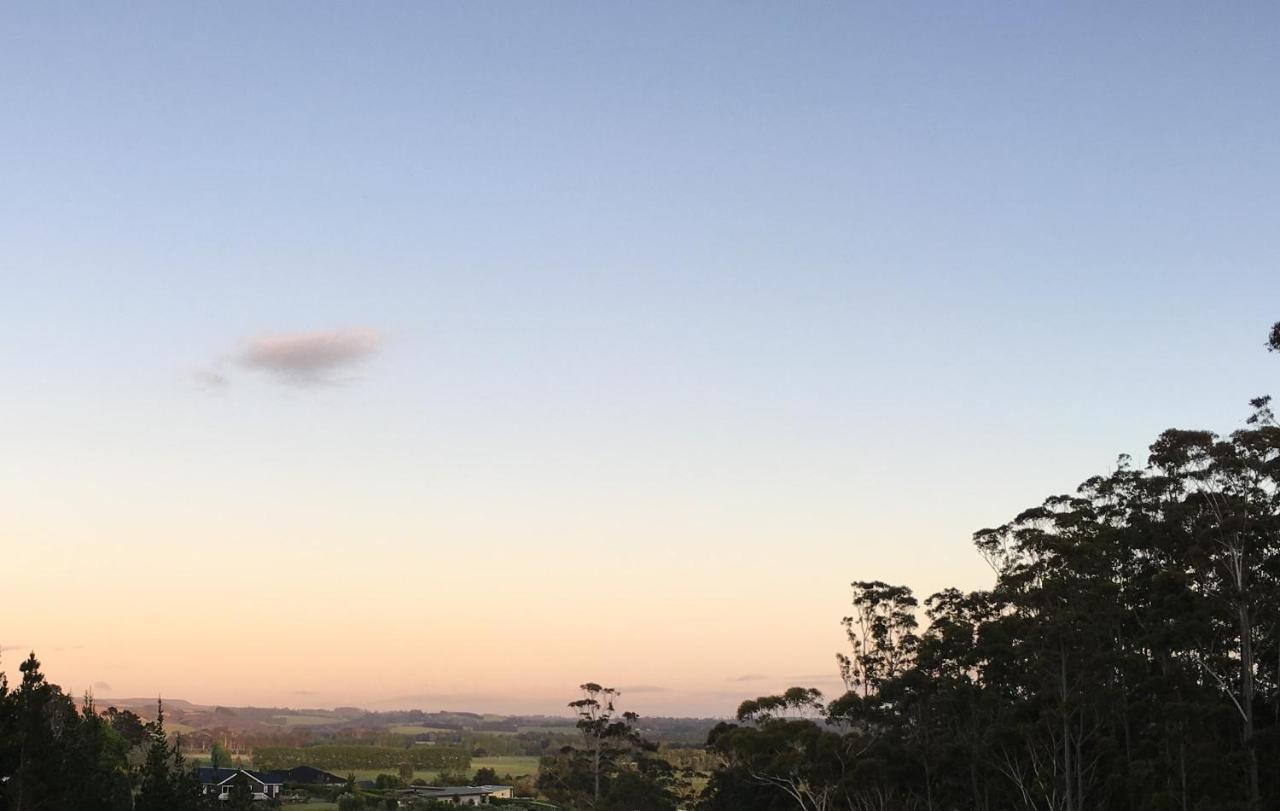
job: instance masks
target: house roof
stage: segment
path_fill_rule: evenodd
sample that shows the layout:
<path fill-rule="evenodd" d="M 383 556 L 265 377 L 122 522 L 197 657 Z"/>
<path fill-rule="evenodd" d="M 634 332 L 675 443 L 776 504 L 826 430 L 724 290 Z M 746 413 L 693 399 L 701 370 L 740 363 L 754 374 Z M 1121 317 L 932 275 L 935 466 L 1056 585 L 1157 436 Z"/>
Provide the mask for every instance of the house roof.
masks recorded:
<path fill-rule="evenodd" d="M 200 767 L 196 771 L 197 777 L 203 785 L 221 785 L 242 774 L 263 785 L 280 785 L 283 781 L 274 773 L 261 773 L 245 769 Z"/>
<path fill-rule="evenodd" d="M 290 769 L 275 773 L 284 777 L 285 782 L 306 783 L 344 783 L 345 779 L 335 774 L 307 765 L 301 765 Z"/>

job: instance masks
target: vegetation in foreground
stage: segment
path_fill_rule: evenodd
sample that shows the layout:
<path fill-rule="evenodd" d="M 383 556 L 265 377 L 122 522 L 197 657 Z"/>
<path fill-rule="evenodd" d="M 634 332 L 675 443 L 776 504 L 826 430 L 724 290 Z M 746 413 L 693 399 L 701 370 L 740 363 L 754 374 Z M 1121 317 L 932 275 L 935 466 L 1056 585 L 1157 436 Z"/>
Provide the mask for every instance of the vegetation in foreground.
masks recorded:
<path fill-rule="evenodd" d="M 848 692 L 832 701 L 804 687 L 742 703 L 735 722 L 718 725 L 708 745 L 722 760 L 702 798 L 707 811 L 1033 809 L 1048 811 L 1205 809 L 1258 811 L 1280 807 L 1280 597 L 1280 428 L 1268 397 L 1259 397 L 1244 427 L 1223 438 L 1205 430 L 1167 430 L 1156 439 L 1141 469 L 1124 457 L 1110 474 L 1089 479 L 1073 494 L 1054 496 L 998 527 L 977 532 L 974 542 L 998 575 L 993 589 L 968 593 L 950 588 L 923 600 L 928 628 L 918 628 L 919 602 L 908 588 L 873 581 L 853 583 L 853 611 L 844 621 L 851 648 L 837 658 Z M 1280 352 L 1280 322 L 1270 332 L 1269 349 Z"/>

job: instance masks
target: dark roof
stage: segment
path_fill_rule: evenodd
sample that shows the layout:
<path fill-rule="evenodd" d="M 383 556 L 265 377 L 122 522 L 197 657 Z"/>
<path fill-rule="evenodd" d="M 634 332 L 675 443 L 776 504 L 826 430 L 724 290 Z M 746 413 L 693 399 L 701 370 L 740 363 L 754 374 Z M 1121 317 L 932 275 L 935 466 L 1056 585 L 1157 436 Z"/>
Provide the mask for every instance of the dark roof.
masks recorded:
<path fill-rule="evenodd" d="M 277 779 L 279 773 L 263 773 L 245 769 L 200 767 L 196 771 L 197 777 L 203 785 L 219 785 L 242 773 L 262 784 L 279 784 L 284 781 Z"/>
<path fill-rule="evenodd" d="M 345 779 L 335 774 L 307 765 L 301 765 L 287 770 L 272 772 L 271 774 L 280 778 L 282 782 L 310 785 L 339 784 L 346 783 Z"/>
<path fill-rule="evenodd" d="M 264 772 L 245 769 L 200 767 L 196 771 L 202 784 L 220 784 L 239 773 L 243 772 L 256 780 L 265 784 L 279 784 L 290 783 L 314 785 L 319 784 L 341 784 L 346 782 L 344 778 L 308 765 L 304 765 L 285 770 L 276 770 Z"/>
<path fill-rule="evenodd" d="M 348 782 L 346 778 L 342 778 L 323 769 L 317 769 L 313 766 L 296 766 L 292 769 L 269 771 L 263 776 L 268 776 L 270 783 L 296 783 L 300 785 L 336 785 Z"/>

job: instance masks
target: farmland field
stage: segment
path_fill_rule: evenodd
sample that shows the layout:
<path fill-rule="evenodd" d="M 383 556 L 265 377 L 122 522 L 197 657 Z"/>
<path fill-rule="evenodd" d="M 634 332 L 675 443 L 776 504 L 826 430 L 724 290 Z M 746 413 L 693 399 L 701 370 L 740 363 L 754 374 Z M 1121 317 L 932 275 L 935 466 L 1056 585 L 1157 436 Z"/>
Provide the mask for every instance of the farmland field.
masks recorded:
<path fill-rule="evenodd" d="M 336 718 L 327 716 L 293 715 L 278 715 L 272 717 L 272 723 L 280 724 L 287 727 L 304 726 L 313 726 L 329 724 L 333 724 Z"/>
<path fill-rule="evenodd" d="M 518 727 L 519 734 L 529 732 L 533 733 L 570 734 L 578 734 L 578 730 L 574 724 L 567 724 L 563 725 L 522 725 Z"/>
<path fill-rule="evenodd" d="M 473 757 L 467 773 L 468 779 L 477 770 L 483 768 L 491 768 L 501 777 L 509 774 L 515 777 L 537 774 L 539 757 L 533 756 L 493 756 L 491 757 Z M 344 777 L 353 773 L 357 780 L 373 780 L 380 774 L 395 773 L 394 769 L 334 769 L 333 772 Z M 437 772 L 418 770 L 413 777 L 430 780 L 436 776 Z"/>
<path fill-rule="evenodd" d="M 426 733 L 457 733 L 458 730 L 437 727 L 418 725 L 395 725 L 388 728 L 390 732 L 398 734 L 411 735 Z"/>
<path fill-rule="evenodd" d="M 494 756 L 490 757 L 472 757 L 470 770 L 472 773 L 481 768 L 492 768 L 500 777 L 509 774 L 516 777 L 527 775 L 534 775 L 538 773 L 539 758 L 535 756 Z"/>
<path fill-rule="evenodd" d="M 485 756 L 487 757 L 472 757 L 470 766 L 465 773 L 469 779 L 479 768 L 492 768 L 501 778 L 509 773 L 512 777 L 535 776 L 538 772 L 538 756 Z M 350 774 L 354 775 L 356 780 L 374 780 L 380 774 L 397 774 L 394 768 L 370 769 L 354 769 L 334 768 L 328 770 L 344 778 Z M 208 766 L 208 753 L 190 752 L 185 754 L 188 764 L 195 766 Z M 414 777 L 430 781 L 440 773 L 433 770 L 416 770 Z M 253 768 L 249 756 L 237 756 L 243 758 L 245 768 Z M 318 811 L 324 806 L 307 805 L 306 808 Z"/>

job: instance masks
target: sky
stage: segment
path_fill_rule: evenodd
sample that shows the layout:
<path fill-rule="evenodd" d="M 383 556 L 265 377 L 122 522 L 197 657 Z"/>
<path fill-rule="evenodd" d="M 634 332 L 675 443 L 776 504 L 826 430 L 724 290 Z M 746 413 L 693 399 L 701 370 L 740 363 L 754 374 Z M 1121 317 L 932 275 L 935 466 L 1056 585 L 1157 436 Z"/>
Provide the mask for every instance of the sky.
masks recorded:
<path fill-rule="evenodd" d="M 993 582 L 970 537 L 1144 449 L 1166 427 L 1236 428 L 1252 396 L 1280 389 L 1280 360 L 1262 348 L 1280 303 L 1280 7 L 1269 3 L 534 3 L 392 2 L 18 3 L 0 5 L 0 661 L 9 672 L 34 647 L 52 681 L 104 697 L 161 695 L 206 703 L 561 713 L 588 679 L 622 689 L 624 707 L 646 714 L 731 715 L 739 701 L 800 683 L 835 693 L 851 580 L 881 579 L 929 592 Z"/>

